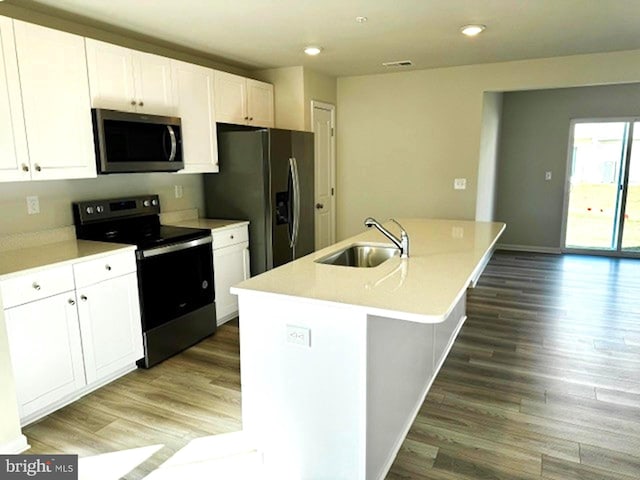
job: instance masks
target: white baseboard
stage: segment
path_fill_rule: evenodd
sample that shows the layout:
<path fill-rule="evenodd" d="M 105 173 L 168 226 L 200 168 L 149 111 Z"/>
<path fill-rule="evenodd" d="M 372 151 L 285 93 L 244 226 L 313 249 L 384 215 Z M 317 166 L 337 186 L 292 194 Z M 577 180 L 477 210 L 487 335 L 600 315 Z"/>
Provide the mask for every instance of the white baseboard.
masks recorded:
<path fill-rule="evenodd" d="M 19 454 L 29 449 L 30 446 L 25 435 L 21 434 L 19 436 L 12 440 L 3 444 L 0 444 L 0 453 L 5 454 Z"/>
<path fill-rule="evenodd" d="M 496 247 L 497 250 L 502 250 L 519 251 L 536 253 L 557 254 L 563 253 L 559 247 L 545 247 L 525 245 L 505 244 L 497 244 Z"/>

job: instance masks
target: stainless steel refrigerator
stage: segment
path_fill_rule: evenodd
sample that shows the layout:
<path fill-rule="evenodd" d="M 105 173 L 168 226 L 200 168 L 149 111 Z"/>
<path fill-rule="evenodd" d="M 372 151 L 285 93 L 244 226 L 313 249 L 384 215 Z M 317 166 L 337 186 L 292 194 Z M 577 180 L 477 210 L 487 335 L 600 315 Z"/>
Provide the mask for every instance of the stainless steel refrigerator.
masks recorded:
<path fill-rule="evenodd" d="M 218 145 L 220 174 L 205 174 L 204 180 L 206 216 L 210 218 L 250 220 L 249 237 L 251 276 L 256 275 L 310 253 L 314 250 L 314 146 L 313 133 L 276 129 L 254 129 L 218 124 Z"/>

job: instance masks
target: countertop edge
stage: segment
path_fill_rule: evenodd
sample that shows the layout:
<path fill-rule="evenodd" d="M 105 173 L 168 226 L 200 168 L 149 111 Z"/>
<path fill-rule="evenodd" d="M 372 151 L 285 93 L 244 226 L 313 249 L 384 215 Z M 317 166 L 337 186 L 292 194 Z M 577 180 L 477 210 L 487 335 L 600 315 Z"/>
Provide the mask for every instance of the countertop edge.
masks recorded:
<path fill-rule="evenodd" d="M 74 242 L 81 245 L 85 243 L 94 245 L 101 244 L 105 245 L 105 248 L 109 247 L 107 250 L 79 256 L 72 258 L 68 258 L 41 264 L 0 274 L 0 282 L 12 278 L 39 271 L 68 265 L 72 265 L 128 251 L 135 251 L 137 246 L 133 245 L 101 242 L 96 242 L 88 240 L 77 240 Z M 72 241 L 60 242 L 38 246 L 37 248 L 47 247 L 53 245 L 70 244 L 75 243 Z M 21 249 L 17 249 L 4 252 L 14 252 L 18 255 Z M 32 249 L 37 247 L 28 247 Z"/>
<path fill-rule="evenodd" d="M 209 229 L 213 232 L 222 231 L 239 227 L 250 224 L 249 220 L 235 220 L 219 219 L 199 218 L 197 219 L 193 219 L 174 222 L 169 222 L 164 225 L 168 225 L 180 227 Z M 215 226 L 201 224 L 208 222 L 231 222 L 225 225 Z"/>
<path fill-rule="evenodd" d="M 484 251 L 476 261 L 474 266 L 470 269 L 466 277 L 460 279 L 459 288 L 450 292 L 451 296 L 440 306 L 445 308 L 440 308 L 435 311 L 422 313 L 418 311 L 397 310 L 392 308 L 386 308 L 382 305 L 374 306 L 356 302 L 347 302 L 325 298 L 315 298 L 311 296 L 292 294 L 285 292 L 276 292 L 242 286 L 244 282 L 231 287 L 231 293 L 237 295 L 270 296 L 328 305 L 338 305 L 356 310 L 363 311 L 368 314 L 404 320 L 418 323 L 435 324 L 440 323 L 447 319 L 468 290 L 480 276 L 487 263 L 487 259 L 491 256 L 499 239 L 506 229 L 506 224 L 502 222 L 475 222 L 473 223 L 493 224 L 499 227 L 490 243 L 486 244 Z M 324 249 L 312 253 L 314 261 L 326 254 L 325 250 L 335 251 L 345 245 L 360 241 L 359 235 L 344 240 Z"/>
<path fill-rule="evenodd" d="M 442 323 L 447 317 L 449 313 L 441 315 L 429 315 L 383 309 L 364 305 L 360 305 L 307 297 L 255 290 L 238 287 L 231 287 L 230 292 L 235 295 L 244 294 L 263 298 L 267 297 L 284 299 L 291 301 L 346 308 L 362 312 L 364 314 L 389 318 L 417 323 L 430 324 L 435 324 Z"/>

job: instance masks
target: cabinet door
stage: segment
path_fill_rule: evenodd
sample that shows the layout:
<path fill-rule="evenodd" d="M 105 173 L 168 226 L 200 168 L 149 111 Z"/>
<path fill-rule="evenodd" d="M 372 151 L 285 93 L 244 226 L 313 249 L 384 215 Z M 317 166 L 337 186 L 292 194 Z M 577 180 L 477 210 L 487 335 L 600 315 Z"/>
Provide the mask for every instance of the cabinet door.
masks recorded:
<path fill-rule="evenodd" d="M 58 295 L 4 310 L 9 342 L 10 355 L 16 383 L 17 396 L 22 419 L 72 394 L 78 389 L 85 385 L 80 335 L 74 292 L 66 292 Z"/>
<path fill-rule="evenodd" d="M 216 118 L 218 122 L 222 122 L 236 124 L 246 124 L 248 120 L 247 106 L 246 78 L 240 76 L 218 71 L 215 71 L 215 96 Z"/>
<path fill-rule="evenodd" d="M 24 124 L 22 104 L 13 32 L 12 20 L 5 17 L 0 17 L 0 181 L 17 181 L 30 179 L 29 164 Z"/>
<path fill-rule="evenodd" d="M 174 97 L 177 103 L 177 113 L 182 122 L 183 156 L 185 167 L 181 172 L 190 173 L 218 172 L 218 159 L 213 89 L 214 85 L 214 74 L 212 69 L 177 61 L 172 61 L 172 76 L 174 84 Z"/>
<path fill-rule="evenodd" d="M 137 100 L 137 111 L 157 115 L 175 115 L 175 105 L 172 96 L 171 67 L 171 61 L 167 58 L 141 52 L 135 52 L 134 61 L 134 70 L 135 88 Z"/>
<path fill-rule="evenodd" d="M 238 312 L 238 303 L 236 295 L 230 294 L 230 288 L 234 285 L 248 278 L 249 272 L 248 244 L 243 243 L 213 250 L 214 262 L 214 277 L 216 300 L 216 315 L 218 325 L 236 316 Z"/>
<path fill-rule="evenodd" d="M 14 20 L 15 37 L 24 111 L 24 116 L 33 180 L 96 177 L 96 168 L 84 37 Z"/>
<path fill-rule="evenodd" d="M 274 110 L 273 85 L 251 79 L 247 79 L 247 107 L 249 119 L 249 124 L 257 126 L 268 127 L 274 127 Z"/>
<path fill-rule="evenodd" d="M 135 111 L 137 100 L 134 89 L 133 52 L 129 49 L 91 39 L 86 39 L 87 59 L 91 99 L 91 103 L 94 108 L 103 108 L 124 111 Z"/>
<path fill-rule="evenodd" d="M 78 290 L 78 307 L 86 373 L 88 385 L 106 378 L 131 365 L 143 355 L 141 324 L 136 274 L 132 273 L 83 288 Z"/>

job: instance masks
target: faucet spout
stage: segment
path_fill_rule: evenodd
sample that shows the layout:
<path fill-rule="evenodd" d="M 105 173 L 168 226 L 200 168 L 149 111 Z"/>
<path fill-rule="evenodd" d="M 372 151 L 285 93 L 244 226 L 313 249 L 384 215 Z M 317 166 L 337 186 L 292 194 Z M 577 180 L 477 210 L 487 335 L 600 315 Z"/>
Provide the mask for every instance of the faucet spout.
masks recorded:
<path fill-rule="evenodd" d="M 403 227 L 394 219 L 390 219 L 401 229 L 400 238 L 397 237 L 372 217 L 367 217 L 364 222 L 365 226 L 370 227 L 375 227 L 384 235 L 393 242 L 396 247 L 400 250 L 401 258 L 409 258 L 409 238 L 407 233 Z"/>

